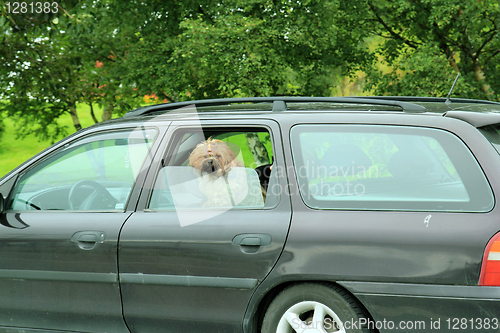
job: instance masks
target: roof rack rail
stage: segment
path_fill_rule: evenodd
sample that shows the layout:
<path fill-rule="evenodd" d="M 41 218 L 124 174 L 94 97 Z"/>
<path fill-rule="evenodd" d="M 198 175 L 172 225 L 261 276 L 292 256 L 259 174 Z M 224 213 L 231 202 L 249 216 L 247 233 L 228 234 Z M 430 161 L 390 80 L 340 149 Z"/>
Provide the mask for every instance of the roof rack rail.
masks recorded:
<path fill-rule="evenodd" d="M 405 102 L 434 102 L 443 103 L 448 99 L 444 97 L 426 97 L 404 96 L 368 96 L 362 98 L 376 99 L 391 100 L 395 100 Z M 482 104 L 490 104 L 499 105 L 500 102 L 498 102 L 487 100 L 470 99 L 460 98 L 450 98 L 451 103 L 459 103 Z"/>
<path fill-rule="evenodd" d="M 420 105 L 400 100 L 368 97 L 288 97 L 259 97 L 237 98 L 209 99 L 171 103 L 167 103 L 141 107 L 126 113 L 125 118 L 146 115 L 153 112 L 174 110 L 192 105 L 196 107 L 219 106 L 237 103 L 273 103 L 273 111 L 287 111 L 286 103 L 313 103 L 315 102 L 349 104 L 360 104 L 398 107 L 407 112 L 425 112 L 426 108 Z"/>

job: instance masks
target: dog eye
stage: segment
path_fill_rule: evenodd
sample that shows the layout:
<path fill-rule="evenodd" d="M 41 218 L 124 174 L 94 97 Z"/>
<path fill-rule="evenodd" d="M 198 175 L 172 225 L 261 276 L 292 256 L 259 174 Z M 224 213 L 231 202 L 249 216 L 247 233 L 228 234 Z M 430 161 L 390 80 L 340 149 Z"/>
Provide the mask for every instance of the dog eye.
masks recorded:
<path fill-rule="evenodd" d="M 209 156 L 208 155 L 204 155 L 204 158 L 208 158 Z"/>
<path fill-rule="evenodd" d="M 221 158 L 221 154 L 216 154 L 217 159 L 218 158 Z"/>

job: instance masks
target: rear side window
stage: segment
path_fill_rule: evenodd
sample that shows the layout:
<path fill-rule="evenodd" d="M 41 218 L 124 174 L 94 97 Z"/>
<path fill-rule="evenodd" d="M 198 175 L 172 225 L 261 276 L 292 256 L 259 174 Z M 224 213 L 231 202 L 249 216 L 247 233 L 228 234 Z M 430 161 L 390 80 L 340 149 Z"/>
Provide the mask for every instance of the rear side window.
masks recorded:
<path fill-rule="evenodd" d="M 478 129 L 490 142 L 496 150 L 500 153 L 500 124 L 493 124 L 495 125 L 490 125 L 479 128 Z"/>
<path fill-rule="evenodd" d="M 327 209 L 389 210 L 475 212 L 485 212 L 492 209 L 494 201 L 491 189 L 479 165 L 469 150 L 459 138 L 444 130 L 404 126 L 359 125 L 299 125 L 294 127 L 291 132 L 294 163 L 299 181 L 301 197 L 310 208 Z"/>

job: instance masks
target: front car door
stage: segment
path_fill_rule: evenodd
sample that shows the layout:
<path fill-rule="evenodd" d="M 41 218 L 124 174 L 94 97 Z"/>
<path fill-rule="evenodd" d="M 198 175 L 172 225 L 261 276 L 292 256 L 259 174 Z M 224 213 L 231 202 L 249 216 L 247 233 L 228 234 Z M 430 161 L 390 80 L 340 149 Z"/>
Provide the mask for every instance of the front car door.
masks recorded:
<path fill-rule="evenodd" d="M 7 198 L 7 209 L 0 217 L 0 331 L 5 328 L 9 332 L 23 332 L 28 328 L 80 332 L 127 331 L 122 315 L 118 280 L 117 249 L 119 230 L 130 214 L 125 208 L 137 178 L 147 166 L 146 159 L 157 134 L 157 129 L 140 129 L 99 131 L 71 141 L 33 163 L 15 176 L 16 182 Z"/>
<path fill-rule="evenodd" d="M 279 127 L 274 121 L 249 121 L 239 119 L 235 121 L 201 121 L 175 121 L 168 131 L 163 154 L 157 154 L 155 172 L 151 169 L 145 184 L 150 184 L 143 190 L 138 209 L 125 224 L 121 233 L 119 249 L 120 275 L 125 320 L 133 332 L 155 331 L 170 332 L 241 332 L 243 318 L 249 301 L 256 288 L 271 270 L 281 253 L 287 235 L 291 217 L 290 202 L 282 193 L 287 186 Z M 211 147 L 214 157 L 222 146 L 229 147 L 242 163 L 230 171 L 225 179 L 218 179 L 204 183 L 203 177 L 197 174 L 196 163 L 189 160 L 195 147 L 210 137 L 224 142 L 213 143 Z M 258 165 L 256 161 L 273 165 L 268 185 L 256 171 L 269 170 L 269 165 Z M 257 193 L 260 201 L 248 201 L 248 193 Z M 221 191 L 232 200 L 218 205 L 218 200 L 224 201 Z M 240 176 L 246 179 L 245 187 L 238 187 Z M 267 191 L 265 202 L 261 190 L 263 183 Z M 267 152 L 267 159 L 262 154 L 255 154 L 255 149 Z M 223 186 L 216 189 L 216 183 Z"/>

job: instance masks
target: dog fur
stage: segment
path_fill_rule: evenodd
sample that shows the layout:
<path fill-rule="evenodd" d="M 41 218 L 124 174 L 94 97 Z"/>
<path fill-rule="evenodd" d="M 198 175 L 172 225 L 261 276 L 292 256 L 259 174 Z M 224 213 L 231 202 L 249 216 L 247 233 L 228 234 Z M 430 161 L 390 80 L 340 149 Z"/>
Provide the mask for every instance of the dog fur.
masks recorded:
<path fill-rule="evenodd" d="M 232 167 L 244 167 L 243 163 L 236 159 L 236 156 L 231 148 L 223 141 L 209 138 L 208 140 L 197 145 L 191 153 L 189 157 L 189 165 L 195 168 L 200 175 L 207 174 L 214 179 L 225 175 L 230 171 Z"/>
<path fill-rule="evenodd" d="M 235 205 L 234 198 L 243 193 L 247 193 L 246 197 L 239 205 L 256 205 L 264 199 L 265 201 L 265 192 L 262 190 L 255 193 L 255 186 L 248 186 L 245 176 L 242 178 L 227 176 L 233 167 L 244 167 L 243 163 L 236 159 L 236 156 L 232 149 L 224 142 L 220 140 L 209 138 L 209 139 L 197 145 L 191 153 L 189 157 L 189 165 L 193 167 L 201 175 L 200 189 L 207 198 L 207 201 L 202 205 L 205 207 L 226 207 Z M 249 194 L 248 191 L 254 191 Z"/>

